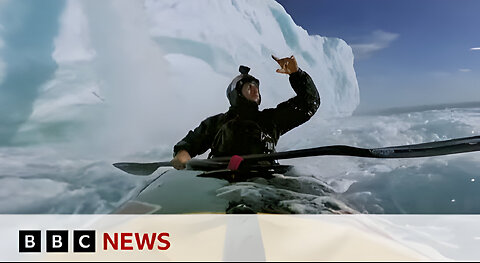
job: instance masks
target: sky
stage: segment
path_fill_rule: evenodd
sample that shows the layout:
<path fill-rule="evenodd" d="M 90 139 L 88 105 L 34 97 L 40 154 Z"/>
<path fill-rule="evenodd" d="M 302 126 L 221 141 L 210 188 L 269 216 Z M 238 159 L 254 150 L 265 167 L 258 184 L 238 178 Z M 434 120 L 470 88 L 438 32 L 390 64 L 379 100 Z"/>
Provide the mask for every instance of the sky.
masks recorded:
<path fill-rule="evenodd" d="M 277 0 L 292 17 L 296 24 L 304 28 L 311 35 L 320 35 L 326 37 L 336 37 L 345 40 L 353 49 L 355 58 L 354 65 L 360 89 L 360 105 L 357 112 L 366 112 L 378 109 L 397 107 L 430 105 L 447 103 L 474 102 L 480 101 L 480 17 L 480 1 L 476 0 L 455 1 L 451 0 L 361 0 Z"/>

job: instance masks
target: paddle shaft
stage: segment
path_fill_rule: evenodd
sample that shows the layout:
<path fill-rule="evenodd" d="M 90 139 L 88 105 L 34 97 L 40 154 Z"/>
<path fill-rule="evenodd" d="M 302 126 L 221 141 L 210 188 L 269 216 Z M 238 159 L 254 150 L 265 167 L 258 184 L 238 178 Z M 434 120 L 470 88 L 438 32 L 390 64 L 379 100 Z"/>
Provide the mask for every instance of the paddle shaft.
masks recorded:
<path fill-rule="evenodd" d="M 265 154 L 254 154 L 242 156 L 245 163 L 252 163 L 262 161 L 268 161 L 306 157 L 331 155 L 360 157 L 373 158 L 413 158 L 435 156 L 452 154 L 476 151 L 480 151 L 480 136 L 474 136 L 472 137 L 461 138 L 444 141 L 433 142 L 410 145 L 376 148 L 369 149 L 342 145 L 326 146 L 320 147 Z M 150 174 L 160 167 L 171 166 L 171 162 L 154 162 L 152 163 L 116 163 L 114 166 L 127 172 L 142 175 Z M 187 164 L 187 169 L 196 170 L 207 170 L 224 169 L 232 157 L 218 157 L 210 159 L 191 159 Z"/>

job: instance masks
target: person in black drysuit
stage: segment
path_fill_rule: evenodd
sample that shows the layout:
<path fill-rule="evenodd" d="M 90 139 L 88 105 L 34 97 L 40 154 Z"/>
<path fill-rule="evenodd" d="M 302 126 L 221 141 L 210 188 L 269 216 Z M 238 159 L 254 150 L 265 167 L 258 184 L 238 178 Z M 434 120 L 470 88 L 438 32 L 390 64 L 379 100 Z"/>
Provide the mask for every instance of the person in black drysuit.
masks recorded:
<path fill-rule="evenodd" d="M 227 112 L 212 116 L 202 121 L 198 127 L 191 131 L 179 142 L 174 147 L 174 158 L 171 162 L 176 169 L 184 169 L 186 164 L 190 159 L 211 149 L 209 158 L 213 157 L 252 154 L 269 153 L 275 152 L 275 147 L 281 135 L 302 124 L 309 120 L 320 106 L 320 96 L 310 76 L 299 68 L 294 56 L 281 59 L 271 56 L 282 67 L 277 72 L 289 75 L 290 83 L 297 96 L 279 104 L 274 108 L 270 108 L 259 111 L 261 97 L 259 91 L 259 80 L 248 74 L 250 68 L 240 65 L 240 75 L 234 78 L 227 89 L 227 96 L 231 106 Z"/>

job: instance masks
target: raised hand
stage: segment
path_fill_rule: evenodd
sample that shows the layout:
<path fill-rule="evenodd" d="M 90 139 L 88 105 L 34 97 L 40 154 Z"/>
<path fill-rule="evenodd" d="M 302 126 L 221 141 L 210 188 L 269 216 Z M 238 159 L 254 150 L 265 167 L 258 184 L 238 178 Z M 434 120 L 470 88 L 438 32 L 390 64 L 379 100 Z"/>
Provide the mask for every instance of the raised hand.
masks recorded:
<path fill-rule="evenodd" d="M 292 56 L 280 59 L 272 55 L 272 57 L 279 65 L 280 67 L 281 68 L 276 70 L 277 73 L 287 74 L 291 74 L 297 72 L 299 69 L 295 58 L 292 54 Z"/>

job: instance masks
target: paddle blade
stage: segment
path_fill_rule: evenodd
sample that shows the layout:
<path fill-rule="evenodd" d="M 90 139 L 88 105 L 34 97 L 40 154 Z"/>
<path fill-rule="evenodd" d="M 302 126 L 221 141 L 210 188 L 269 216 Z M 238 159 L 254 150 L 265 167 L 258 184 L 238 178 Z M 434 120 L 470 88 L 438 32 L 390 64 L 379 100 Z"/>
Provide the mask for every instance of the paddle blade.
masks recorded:
<path fill-rule="evenodd" d="M 122 162 L 124 163 L 115 163 L 112 165 L 119 169 L 130 174 L 137 175 L 145 176 L 150 175 L 154 172 L 160 167 L 167 166 L 171 166 L 170 162 L 165 162 L 143 163 L 128 163 Z"/>

